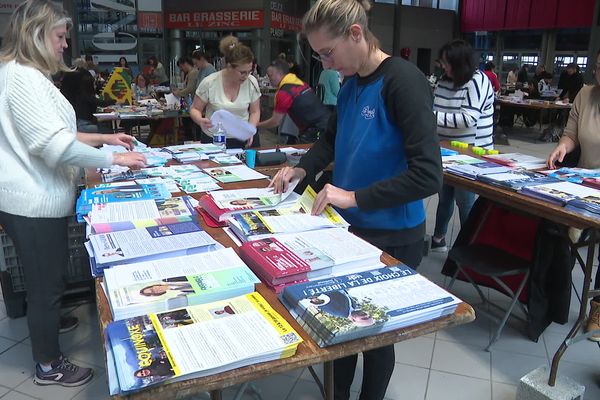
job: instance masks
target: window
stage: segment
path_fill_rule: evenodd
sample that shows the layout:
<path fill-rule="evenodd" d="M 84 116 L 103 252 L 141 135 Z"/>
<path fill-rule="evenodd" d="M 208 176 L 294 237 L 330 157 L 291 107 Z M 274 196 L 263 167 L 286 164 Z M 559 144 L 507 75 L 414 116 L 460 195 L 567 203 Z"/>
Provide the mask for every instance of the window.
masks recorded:
<path fill-rule="evenodd" d="M 577 57 L 576 59 L 576 63 L 579 67 L 580 68 L 580 72 L 585 73 L 585 72 L 587 68 L 588 58 L 587 56 L 583 56 L 581 57 Z"/>
<path fill-rule="evenodd" d="M 521 62 L 525 64 L 533 65 L 537 65 L 538 63 L 539 57 L 536 55 L 527 55 L 523 54 L 521 58 Z"/>

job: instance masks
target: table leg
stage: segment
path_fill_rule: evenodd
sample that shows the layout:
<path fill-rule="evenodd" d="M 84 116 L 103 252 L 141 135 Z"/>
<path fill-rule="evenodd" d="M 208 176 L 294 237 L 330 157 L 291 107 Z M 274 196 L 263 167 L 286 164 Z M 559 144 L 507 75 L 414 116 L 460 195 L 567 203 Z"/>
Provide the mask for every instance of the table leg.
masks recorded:
<path fill-rule="evenodd" d="M 334 365 L 333 361 L 328 361 L 323 364 L 324 370 L 324 385 L 325 397 L 324 395 L 325 400 L 334 400 Z"/>
<path fill-rule="evenodd" d="M 219 389 L 218 389 L 210 392 L 210 399 L 213 400 L 222 400 L 222 391 Z"/>
<path fill-rule="evenodd" d="M 569 345 L 571 340 L 576 336 L 578 332 L 582 327 L 587 314 L 587 308 L 592 270 L 595 254 L 594 254 L 598 233 L 596 229 L 592 229 L 590 232 L 584 277 L 584 281 L 581 299 L 581 304 L 578 319 L 553 357 L 550 372 L 548 384 L 550 387 L 555 385 L 560 359 Z"/>

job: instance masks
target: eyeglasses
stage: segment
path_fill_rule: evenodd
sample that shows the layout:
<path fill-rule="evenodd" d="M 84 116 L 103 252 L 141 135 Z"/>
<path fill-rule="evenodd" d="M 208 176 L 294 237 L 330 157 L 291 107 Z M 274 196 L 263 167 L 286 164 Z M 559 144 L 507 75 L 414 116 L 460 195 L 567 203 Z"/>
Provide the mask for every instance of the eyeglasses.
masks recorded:
<path fill-rule="evenodd" d="M 335 50 L 337 46 L 344 38 L 343 36 L 342 38 L 338 39 L 338 40 L 334 46 L 328 51 L 325 54 L 317 53 L 316 56 L 317 59 L 322 62 L 329 62 L 333 60 Z"/>

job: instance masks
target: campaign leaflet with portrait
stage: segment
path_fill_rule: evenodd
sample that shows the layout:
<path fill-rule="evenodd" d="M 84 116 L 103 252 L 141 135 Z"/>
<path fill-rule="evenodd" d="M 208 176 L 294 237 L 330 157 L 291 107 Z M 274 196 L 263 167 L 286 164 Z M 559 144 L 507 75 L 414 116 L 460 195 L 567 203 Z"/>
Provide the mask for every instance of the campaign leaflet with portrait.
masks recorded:
<path fill-rule="evenodd" d="M 256 284 L 261 282 L 248 267 L 231 248 L 224 248 L 210 252 L 115 266 L 104 271 L 104 282 L 110 306 L 115 321 L 136 316 L 220 300 L 253 292 Z"/>
<path fill-rule="evenodd" d="M 106 328 L 113 356 L 121 393 L 137 390 L 161 382 L 205 376 L 252 364 L 293 356 L 302 340 L 300 336 L 281 315 L 276 312 L 260 294 L 254 292 L 249 294 L 225 300 L 199 305 L 113 322 Z"/>
<path fill-rule="evenodd" d="M 323 347 L 376 334 L 427 321 L 452 313 L 462 301 L 403 264 L 391 267 L 359 272 L 292 285 L 285 288 L 280 298 L 290 312 L 319 346 Z"/>
<path fill-rule="evenodd" d="M 162 224 L 188 221 L 192 220 L 192 216 L 197 214 L 192 204 L 190 196 L 184 196 L 180 197 L 174 197 L 163 200 L 144 200 L 132 202 L 98 204 L 92 206 L 92 210 L 85 219 L 92 228 L 94 233 L 103 233 L 137 228 Z"/>
<path fill-rule="evenodd" d="M 211 251 L 217 248 L 217 242 L 207 233 L 202 228 L 196 221 L 189 221 L 171 224 L 167 224 L 101 234 L 90 235 L 88 244 L 91 251 L 92 263 L 99 269 L 135 261 L 141 261 Z"/>

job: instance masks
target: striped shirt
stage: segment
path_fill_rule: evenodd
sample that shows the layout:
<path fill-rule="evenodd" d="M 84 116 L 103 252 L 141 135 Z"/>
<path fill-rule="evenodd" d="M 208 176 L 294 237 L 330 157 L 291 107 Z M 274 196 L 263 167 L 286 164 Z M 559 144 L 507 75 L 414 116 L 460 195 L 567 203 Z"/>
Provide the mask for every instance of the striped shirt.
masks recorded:
<path fill-rule="evenodd" d="M 437 123 L 437 130 L 440 140 L 457 140 L 489 149 L 493 149 L 493 129 L 494 95 L 493 89 L 489 80 L 483 73 L 477 70 L 470 81 L 458 88 L 454 88 L 452 81 L 440 80 L 434 92 L 434 104 L 433 108 Z"/>

